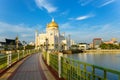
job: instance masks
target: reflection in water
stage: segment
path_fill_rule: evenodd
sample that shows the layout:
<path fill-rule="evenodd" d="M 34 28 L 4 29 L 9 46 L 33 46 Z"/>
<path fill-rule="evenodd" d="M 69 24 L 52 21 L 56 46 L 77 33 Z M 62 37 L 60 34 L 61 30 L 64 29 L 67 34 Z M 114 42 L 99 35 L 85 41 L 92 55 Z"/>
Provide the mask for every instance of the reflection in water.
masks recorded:
<path fill-rule="evenodd" d="M 63 56 L 67 57 L 78 60 L 92 64 L 104 67 L 112 69 L 119 70 L 120 72 L 120 53 L 98 53 L 100 54 L 94 53 L 82 53 L 78 54 L 70 54 L 68 55 L 66 54 Z"/>

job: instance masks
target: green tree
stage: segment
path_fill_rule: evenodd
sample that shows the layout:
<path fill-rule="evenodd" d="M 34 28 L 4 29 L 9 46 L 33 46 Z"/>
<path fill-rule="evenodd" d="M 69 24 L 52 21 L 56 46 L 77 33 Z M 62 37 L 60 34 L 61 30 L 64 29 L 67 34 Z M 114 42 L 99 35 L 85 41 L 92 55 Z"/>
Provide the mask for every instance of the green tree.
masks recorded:
<path fill-rule="evenodd" d="M 26 49 L 34 49 L 35 47 L 36 46 L 28 45 L 27 44 Z"/>
<path fill-rule="evenodd" d="M 100 46 L 101 49 L 120 49 L 120 45 L 112 44 L 108 44 L 102 43 Z"/>

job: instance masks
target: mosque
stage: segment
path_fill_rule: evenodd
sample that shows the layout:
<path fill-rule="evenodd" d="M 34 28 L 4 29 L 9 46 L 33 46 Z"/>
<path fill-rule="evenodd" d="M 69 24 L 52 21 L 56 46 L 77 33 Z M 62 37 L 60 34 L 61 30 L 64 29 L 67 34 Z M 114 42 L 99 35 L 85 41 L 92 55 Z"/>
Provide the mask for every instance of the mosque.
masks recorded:
<path fill-rule="evenodd" d="M 46 33 L 38 33 L 38 31 L 35 31 L 35 48 L 38 49 L 53 50 L 59 50 L 57 51 L 64 50 L 69 50 L 69 48 L 72 47 L 70 46 L 74 44 L 74 41 L 70 39 L 70 34 L 69 36 L 65 36 L 64 32 L 63 34 L 60 34 L 59 28 L 58 24 L 54 21 L 54 17 L 51 22 L 48 24 L 47 23 L 46 29 Z"/>

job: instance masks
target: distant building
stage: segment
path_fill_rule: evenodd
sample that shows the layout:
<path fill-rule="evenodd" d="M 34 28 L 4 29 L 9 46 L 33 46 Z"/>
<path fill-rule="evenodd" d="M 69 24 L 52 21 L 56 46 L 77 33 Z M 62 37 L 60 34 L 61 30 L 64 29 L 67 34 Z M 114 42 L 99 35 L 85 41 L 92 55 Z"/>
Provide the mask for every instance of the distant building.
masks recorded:
<path fill-rule="evenodd" d="M 89 49 L 89 45 L 86 43 L 80 43 L 79 42 L 78 47 L 80 50 L 85 50 Z"/>
<path fill-rule="evenodd" d="M 18 39 L 18 42 L 15 41 L 17 40 L 15 39 L 7 39 L 6 37 L 5 42 L 0 42 L 0 50 L 15 50 L 17 46 L 23 46 L 22 45 L 22 44 Z M 17 45 L 16 43 L 17 43 L 19 44 Z"/>
<path fill-rule="evenodd" d="M 104 41 L 105 44 L 114 44 L 118 45 L 118 42 L 116 38 L 113 38 L 109 41 Z"/>
<path fill-rule="evenodd" d="M 74 40 L 71 40 L 70 43 L 71 45 L 75 45 L 76 44 Z"/>
<path fill-rule="evenodd" d="M 35 46 L 35 43 L 34 42 L 30 42 L 29 45 L 34 46 Z"/>
<path fill-rule="evenodd" d="M 3 42 L 0 42 L 0 50 L 4 50 L 5 44 L 7 43 Z"/>
<path fill-rule="evenodd" d="M 89 48 L 92 49 L 93 49 L 93 42 L 89 44 Z"/>
<path fill-rule="evenodd" d="M 100 38 L 94 38 L 93 41 L 93 48 L 98 49 L 102 43 L 102 39 Z"/>

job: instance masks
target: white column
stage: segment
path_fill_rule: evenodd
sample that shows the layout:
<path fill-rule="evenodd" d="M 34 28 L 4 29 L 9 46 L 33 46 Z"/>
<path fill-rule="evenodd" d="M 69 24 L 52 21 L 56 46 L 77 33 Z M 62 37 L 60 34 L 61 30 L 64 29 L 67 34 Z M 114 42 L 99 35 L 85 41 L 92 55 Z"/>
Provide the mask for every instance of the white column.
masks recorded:
<path fill-rule="evenodd" d="M 30 51 L 29 49 L 29 53 L 30 55 Z"/>
<path fill-rule="evenodd" d="M 11 66 L 11 59 L 12 55 L 11 57 L 11 51 L 7 51 L 6 54 L 7 52 L 7 67 Z"/>
<path fill-rule="evenodd" d="M 63 53 L 59 53 L 58 56 L 58 70 L 59 78 L 61 78 L 61 58 L 63 55 Z"/>
<path fill-rule="evenodd" d="M 23 54 L 23 58 L 24 56 L 24 50 L 22 50 Z"/>
<path fill-rule="evenodd" d="M 47 54 L 47 65 L 50 65 L 49 58 L 50 51 L 48 51 Z"/>
<path fill-rule="evenodd" d="M 17 50 L 18 58 L 19 61 L 19 50 Z"/>
<path fill-rule="evenodd" d="M 37 49 L 37 42 L 38 32 L 39 31 L 35 30 L 35 49 Z"/>
<path fill-rule="evenodd" d="M 10 61 L 10 65 L 11 67 L 12 59 L 12 51 L 9 51 L 9 56 L 10 58 L 9 63 Z"/>

